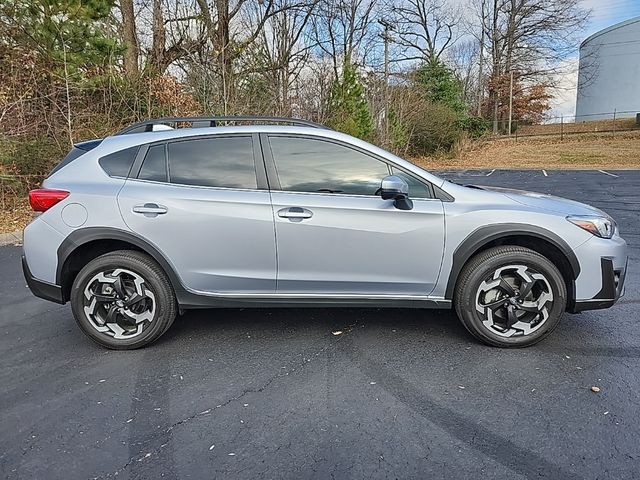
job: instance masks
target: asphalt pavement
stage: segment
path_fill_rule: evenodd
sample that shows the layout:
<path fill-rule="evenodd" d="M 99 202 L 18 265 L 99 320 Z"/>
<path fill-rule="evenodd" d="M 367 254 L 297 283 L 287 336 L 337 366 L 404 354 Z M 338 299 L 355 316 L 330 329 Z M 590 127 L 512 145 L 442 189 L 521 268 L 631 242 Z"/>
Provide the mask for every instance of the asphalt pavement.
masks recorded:
<path fill-rule="evenodd" d="M 495 171 L 443 172 L 448 179 L 463 183 L 499 185 L 556 194 L 598 206 L 616 218 L 631 248 L 626 295 L 613 309 L 566 316 L 551 337 L 533 347 L 516 351 L 485 347 L 470 337 L 450 311 L 383 309 L 234 309 L 189 311 L 153 346 L 138 351 L 118 352 L 102 349 L 80 333 L 69 308 L 34 298 L 27 289 L 19 267 L 20 247 L 0 247 L 0 478 L 53 479 L 118 478 L 154 479 L 451 478 L 639 479 L 640 473 L 640 171 L 589 172 Z"/>

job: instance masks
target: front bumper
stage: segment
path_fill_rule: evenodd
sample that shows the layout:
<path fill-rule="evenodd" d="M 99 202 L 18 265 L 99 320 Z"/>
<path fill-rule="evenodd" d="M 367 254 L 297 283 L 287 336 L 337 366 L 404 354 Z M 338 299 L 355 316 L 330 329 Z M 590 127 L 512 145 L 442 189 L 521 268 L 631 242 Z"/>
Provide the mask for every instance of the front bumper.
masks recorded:
<path fill-rule="evenodd" d="M 577 313 L 588 310 L 603 309 L 613 306 L 624 293 L 624 284 L 628 263 L 628 259 L 624 267 L 619 269 L 614 269 L 614 262 L 612 258 L 602 257 L 600 266 L 601 274 L 601 289 L 592 299 L 576 301 L 568 311 L 572 313 Z"/>
<path fill-rule="evenodd" d="M 25 279 L 29 288 L 34 295 L 38 297 L 61 304 L 64 304 L 62 289 L 59 285 L 53 284 L 37 279 L 32 275 L 26 260 L 26 258 L 23 254 L 22 259 L 22 266 Z"/>

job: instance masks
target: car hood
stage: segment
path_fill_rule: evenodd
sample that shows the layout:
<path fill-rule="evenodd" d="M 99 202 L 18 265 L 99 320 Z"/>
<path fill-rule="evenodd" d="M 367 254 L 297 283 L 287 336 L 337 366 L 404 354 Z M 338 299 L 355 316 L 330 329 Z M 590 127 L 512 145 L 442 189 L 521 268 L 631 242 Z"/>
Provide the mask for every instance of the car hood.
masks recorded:
<path fill-rule="evenodd" d="M 608 217 L 610 216 L 601 210 L 586 204 L 571 200 L 546 194 L 521 190 L 498 187 L 472 185 L 472 188 L 497 192 L 502 194 L 514 201 L 524 205 L 566 215 L 596 215 Z"/>

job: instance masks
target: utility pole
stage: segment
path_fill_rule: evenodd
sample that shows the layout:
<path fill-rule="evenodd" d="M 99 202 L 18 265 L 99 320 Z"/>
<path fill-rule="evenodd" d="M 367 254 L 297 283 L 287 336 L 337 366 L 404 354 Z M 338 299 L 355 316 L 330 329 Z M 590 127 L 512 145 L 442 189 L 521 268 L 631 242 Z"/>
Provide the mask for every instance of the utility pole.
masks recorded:
<path fill-rule="evenodd" d="M 379 19 L 378 22 L 383 26 L 384 30 L 382 34 L 382 37 L 384 41 L 384 77 L 385 81 L 384 98 L 385 105 L 384 109 L 385 125 L 385 146 L 388 146 L 389 142 L 389 111 L 390 107 L 389 88 L 389 65 L 388 46 L 391 39 L 389 32 L 393 29 L 392 25 L 387 21 L 383 19 Z"/>
<path fill-rule="evenodd" d="M 483 74 L 484 52 L 485 21 L 485 15 L 484 10 L 485 4 L 484 0 L 483 0 L 481 6 L 482 10 L 481 15 L 481 37 L 480 41 L 479 62 L 478 87 L 477 85 L 477 116 L 480 117 L 482 113 L 482 108 L 483 85 Z"/>
<path fill-rule="evenodd" d="M 510 89 L 509 110 L 508 131 L 508 135 L 511 136 L 512 129 L 512 125 L 513 103 L 513 83 L 514 77 L 513 70 L 511 70 L 510 73 Z"/>

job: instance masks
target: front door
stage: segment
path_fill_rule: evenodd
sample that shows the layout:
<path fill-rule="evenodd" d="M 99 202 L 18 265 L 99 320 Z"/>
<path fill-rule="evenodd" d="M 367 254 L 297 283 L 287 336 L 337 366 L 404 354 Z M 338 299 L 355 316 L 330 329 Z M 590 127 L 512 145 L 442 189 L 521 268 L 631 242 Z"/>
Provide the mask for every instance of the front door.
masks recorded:
<path fill-rule="evenodd" d="M 276 230 L 278 267 L 277 292 L 281 294 L 366 296 L 404 295 L 421 296 L 431 293 L 438 278 L 444 246 L 444 219 L 442 201 L 433 198 L 427 185 L 421 185 L 412 177 L 409 194 L 415 203 L 412 210 L 397 210 L 391 200 L 381 200 L 378 191 L 383 177 L 392 173 L 391 166 L 381 159 L 349 146 L 320 138 L 271 135 L 263 144 L 269 161 L 273 161 L 270 180 Z"/>
<path fill-rule="evenodd" d="M 123 218 L 131 230 L 153 243 L 173 266 L 184 286 L 195 292 L 229 294 L 262 294 L 275 292 L 276 260 L 273 218 L 268 189 L 258 189 L 252 137 L 235 135 L 187 139 L 156 144 L 149 147 L 139 172 L 133 172 L 119 194 L 118 201 Z"/>

